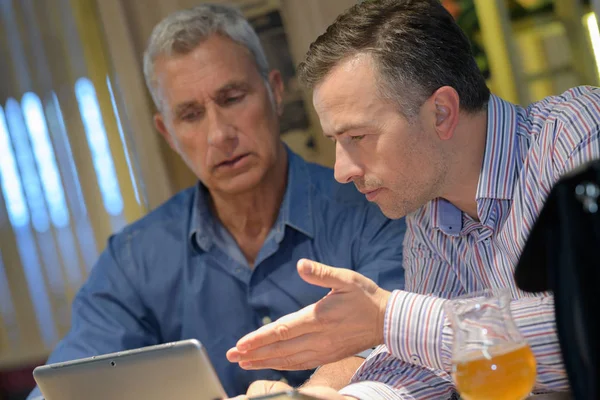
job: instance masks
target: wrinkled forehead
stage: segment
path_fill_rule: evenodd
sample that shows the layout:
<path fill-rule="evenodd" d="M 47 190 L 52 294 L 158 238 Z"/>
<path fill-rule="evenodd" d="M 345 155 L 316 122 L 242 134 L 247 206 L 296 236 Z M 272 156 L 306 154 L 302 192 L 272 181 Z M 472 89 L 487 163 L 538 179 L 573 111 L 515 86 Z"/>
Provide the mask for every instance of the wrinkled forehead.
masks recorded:
<path fill-rule="evenodd" d="M 155 72 L 157 89 L 164 104 L 173 105 L 174 102 L 187 101 L 195 97 L 214 97 L 225 86 L 233 82 L 246 82 L 250 85 L 257 85 L 264 84 L 255 62 L 250 53 L 246 48 L 226 38 L 216 35 L 201 43 L 193 50 L 186 54 L 167 56 L 162 56 L 156 60 Z"/>

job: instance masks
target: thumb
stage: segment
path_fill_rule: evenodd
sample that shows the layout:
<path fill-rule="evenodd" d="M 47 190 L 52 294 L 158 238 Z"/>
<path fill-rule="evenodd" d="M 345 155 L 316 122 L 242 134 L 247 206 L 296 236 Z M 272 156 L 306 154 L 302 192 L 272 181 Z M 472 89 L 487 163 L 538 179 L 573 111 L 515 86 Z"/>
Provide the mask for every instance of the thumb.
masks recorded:
<path fill-rule="evenodd" d="M 337 268 L 306 259 L 302 259 L 298 261 L 297 267 L 300 277 L 307 282 L 317 286 L 339 290 L 346 289 L 353 284 L 353 276 L 355 272 L 347 269 Z"/>

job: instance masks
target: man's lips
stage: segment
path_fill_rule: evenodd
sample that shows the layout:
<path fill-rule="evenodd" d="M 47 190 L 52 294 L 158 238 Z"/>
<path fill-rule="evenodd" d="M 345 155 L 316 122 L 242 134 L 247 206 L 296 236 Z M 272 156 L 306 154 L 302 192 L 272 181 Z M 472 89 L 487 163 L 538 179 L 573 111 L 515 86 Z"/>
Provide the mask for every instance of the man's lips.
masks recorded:
<path fill-rule="evenodd" d="M 249 155 L 249 153 L 248 153 L 233 157 L 219 163 L 215 166 L 215 168 L 228 167 L 234 166 L 238 163 L 243 159 Z"/>
<path fill-rule="evenodd" d="M 378 189 L 368 190 L 359 190 L 359 192 L 365 195 L 368 201 L 372 201 L 377 195 L 381 190 L 383 188 L 376 188 Z"/>

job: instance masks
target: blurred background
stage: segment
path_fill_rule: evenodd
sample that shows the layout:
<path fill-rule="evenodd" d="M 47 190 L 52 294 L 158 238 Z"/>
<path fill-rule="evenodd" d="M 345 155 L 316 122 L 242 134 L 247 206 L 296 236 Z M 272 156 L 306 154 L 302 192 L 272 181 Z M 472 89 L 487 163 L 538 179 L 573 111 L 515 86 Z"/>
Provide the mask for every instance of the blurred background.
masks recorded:
<path fill-rule="evenodd" d="M 199 4 L 200 0 L 0 0 L 0 400 L 23 399 L 34 384 L 31 374 L 32 367 L 44 362 L 49 352 L 69 328 L 71 300 L 92 267 L 108 236 L 158 206 L 179 190 L 195 184 L 195 178 L 155 131 L 151 120 L 154 109 L 144 83 L 141 65 L 146 41 L 155 23 L 174 10 Z M 600 0 L 442 0 L 471 40 L 478 63 L 493 93 L 522 105 L 582 84 L 599 85 L 600 35 L 595 12 L 600 12 Z M 322 136 L 308 93 L 304 92 L 295 79 L 295 66 L 303 57 L 310 43 L 344 10 L 357 0 L 240 0 L 227 2 L 239 5 L 257 29 L 272 67 L 282 70 L 287 85 L 281 137 L 306 159 L 332 167 L 334 158 L 333 146 Z"/>

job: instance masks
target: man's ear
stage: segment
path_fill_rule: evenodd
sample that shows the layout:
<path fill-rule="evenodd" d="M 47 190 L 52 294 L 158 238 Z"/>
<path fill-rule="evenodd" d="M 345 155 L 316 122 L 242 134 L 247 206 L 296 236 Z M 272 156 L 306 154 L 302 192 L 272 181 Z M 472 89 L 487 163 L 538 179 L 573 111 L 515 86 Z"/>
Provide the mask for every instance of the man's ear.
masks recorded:
<path fill-rule="evenodd" d="M 455 89 L 449 86 L 443 86 L 434 92 L 430 99 L 433 104 L 435 112 L 435 129 L 440 139 L 444 140 L 448 140 L 452 138 L 459 120 L 460 106 L 460 101 L 459 96 Z"/>
<path fill-rule="evenodd" d="M 283 113 L 283 99 L 284 85 L 282 76 L 279 70 L 272 70 L 269 74 L 269 83 L 273 96 L 278 115 L 281 116 Z"/>
<path fill-rule="evenodd" d="M 176 150 L 173 140 L 168 130 L 164 121 L 164 119 L 161 113 L 157 112 L 158 113 L 155 113 L 153 118 L 155 127 L 167 142 L 172 149 Z"/>

